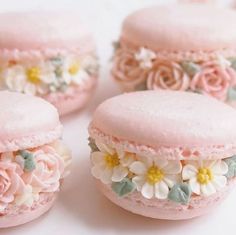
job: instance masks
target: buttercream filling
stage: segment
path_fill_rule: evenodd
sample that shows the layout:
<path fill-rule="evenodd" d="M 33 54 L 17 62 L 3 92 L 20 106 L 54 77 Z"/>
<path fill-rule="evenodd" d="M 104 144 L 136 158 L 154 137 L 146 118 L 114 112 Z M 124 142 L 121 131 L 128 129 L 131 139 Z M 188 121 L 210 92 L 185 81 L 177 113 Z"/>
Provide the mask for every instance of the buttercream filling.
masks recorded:
<path fill-rule="evenodd" d="M 30 208 L 40 200 L 42 194 L 50 194 L 59 191 L 60 186 L 60 182 L 69 172 L 69 168 L 71 160 L 71 156 L 70 152 L 60 140 L 58 140 L 52 143 L 32 149 L 28 149 L 12 152 L 0 153 L 0 214 L 5 215 L 8 208 L 19 207 Z"/>
<path fill-rule="evenodd" d="M 236 57 L 231 57 L 227 58 L 220 54 L 217 55 L 213 58 L 206 60 L 193 61 L 187 60 L 177 61 L 167 58 L 165 59 L 158 57 L 158 53 L 147 48 L 142 47 L 138 49 L 130 49 L 117 45 L 116 46 L 112 73 L 116 81 L 118 81 L 126 91 L 168 89 L 172 90 L 191 91 L 208 95 L 223 101 L 234 101 L 236 98 Z"/>
<path fill-rule="evenodd" d="M 34 95 L 44 96 L 51 93 L 60 92 L 66 92 L 69 87 L 79 87 L 82 89 L 86 89 L 88 88 L 87 84 L 90 83 L 91 78 L 97 77 L 98 71 L 98 61 L 97 57 L 93 54 L 89 54 L 82 56 L 82 57 L 58 54 L 57 56 L 52 57 L 43 59 L 27 60 L 25 62 L 18 60 L 9 60 L 1 64 L 0 69 L 0 89 L 2 90 L 7 89 L 13 91 Z"/>
<path fill-rule="evenodd" d="M 166 199 L 181 204 L 188 204 L 192 197 L 200 196 L 207 197 L 216 193 L 226 187 L 230 180 L 236 176 L 236 156 L 223 159 L 211 160 L 168 160 L 159 156 L 141 155 L 134 153 L 124 151 L 107 145 L 90 138 L 92 169 L 91 171 L 92 175 L 103 183 L 110 186 L 113 191 L 120 197 L 123 197 L 136 191 L 138 191 L 144 198 L 149 199 L 155 198 L 164 200 Z"/>

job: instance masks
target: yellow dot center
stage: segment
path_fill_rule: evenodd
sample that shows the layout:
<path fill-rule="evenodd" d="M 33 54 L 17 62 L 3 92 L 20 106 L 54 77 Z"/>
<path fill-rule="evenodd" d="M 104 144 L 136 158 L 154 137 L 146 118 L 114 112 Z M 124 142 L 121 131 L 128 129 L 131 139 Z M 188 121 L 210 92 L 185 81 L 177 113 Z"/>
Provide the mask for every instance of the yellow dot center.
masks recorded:
<path fill-rule="evenodd" d="M 38 84 L 40 81 L 40 77 L 41 73 L 39 68 L 37 67 L 31 67 L 33 68 L 29 68 L 26 73 L 28 81 L 34 84 Z"/>
<path fill-rule="evenodd" d="M 164 177 L 164 175 L 162 171 L 156 166 L 153 166 L 149 168 L 147 172 L 147 182 L 152 185 L 154 185 L 156 183 L 160 182 Z"/>
<path fill-rule="evenodd" d="M 75 63 L 73 64 L 69 67 L 68 72 L 72 75 L 76 75 L 79 71 L 80 67 L 79 63 Z"/>
<path fill-rule="evenodd" d="M 109 168 L 113 168 L 119 165 L 120 163 L 119 159 L 117 154 L 112 155 L 108 154 L 106 155 L 105 156 L 105 160 L 106 164 Z"/>
<path fill-rule="evenodd" d="M 198 170 L 197 177 L 197 181 L 201 184 L 205 184 L 209 183 L 209 181 L 213 180 L 213 175 L 211 169 L 207 168 L 201 168 Z"/>

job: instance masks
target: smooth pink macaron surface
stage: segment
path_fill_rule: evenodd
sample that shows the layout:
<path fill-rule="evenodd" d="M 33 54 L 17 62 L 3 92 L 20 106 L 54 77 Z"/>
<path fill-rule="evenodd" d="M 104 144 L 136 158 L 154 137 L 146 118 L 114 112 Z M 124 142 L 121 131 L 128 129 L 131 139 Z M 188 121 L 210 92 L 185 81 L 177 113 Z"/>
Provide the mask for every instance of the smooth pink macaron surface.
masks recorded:
<path fill-rule="evenodd" d="M 61 141 L 62 130 L 62 126 L 59 120 L 59 115 L 55 107 L 41 98 L 13 92 L 5 91 L 0 91 L 0 173 L 0 228 L 15 226 L 28 222 L 35 219 L 43 214 L 51 208 L 55 200 L 63 179 L 69 172 L 69 168 L 71 160 L 71 153 Z"/>
<path fill-rule="evenodd" d="M 224 199 L 234 184 L 235 180 L 234 168 L 236 149 L 236 113 L 233 108 L 215 99 L 198 94 L 176 91 L 143 91 L 120 95 L 107 100 L 99 106 L 95 112 L 89 128 L 92 166 L 92 175 L 98 180 L 98 184 L 104 194 L 112 201 L 122 207 L 135 213 L 154 218 L 175 220 L 191 218 L 205 214 L 210 211 Z"/>
<path fill-rule="evenodd" d="M 236 38 L 236 34 L 233 29 L 236 25 L 236 16 L 233 9 L 220 8 L 206 4 L 198 4 L 179 4 L 158 6 L 154 6 L 138 10 L 126 17 L 123 23 L 119 39 L 115 49 L 112 72 L 112 76 L 120 86 L 123 91 L 154 90 L 158 90 L 163 89 L 195 92 L 210 96 L 233 105 L 235 100 L 236 74 L 236 49 L 235 44 Z"/>
<path fill-rule="evenodd" d="M 0 14 L 0 48 L 1 54 L 0 59 L 1 71 L 0 90 L 7 90 L 39 96 L 47 100 L 57 107 L 60 116 L 82 108 L 87 103 L 93 92 L 95 87 L 98 75 L 98 60 L 96 54 L 95 42 L 92 34 L 88 28 L 81 20 L 78 12 L 73 11 L 69 12 L 61 11 L 32 11 L 27 12 L 9 12 Z"/>

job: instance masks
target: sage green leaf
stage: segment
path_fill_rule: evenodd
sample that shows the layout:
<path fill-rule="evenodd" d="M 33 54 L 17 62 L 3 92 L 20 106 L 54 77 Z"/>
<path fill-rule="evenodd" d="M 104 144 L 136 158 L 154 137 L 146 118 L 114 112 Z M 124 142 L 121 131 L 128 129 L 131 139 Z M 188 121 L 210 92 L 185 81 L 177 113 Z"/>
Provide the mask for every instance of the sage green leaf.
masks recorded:
<path fill-rule="evenodd" d="M 95 152 L 100 151 L 98 147 L 97 147 L 94 139 L 90 137 L 88 139 L 89 143 L 87 144 L 90 146 L 91 150 L 91 152 Z"/>
<path fill-rule="evenodd" d="M 180 183 L 182 184 L 175 184 L 171 189 L 168 195 L 168 199 L 177 203 L 183 204 L 187 204 L 189 202 L 191 195 L 191 190 L 188 184 L 184 183 Z"/>
<path fill-rule="evenodd" d="M 139 84 L 135 86 L 135 91 L 138 91 L 147 90 L 147 86 L 146 81 L 144 82 Z"/>
<path fill-rule="evenodd" d="M 182 62 L 181 65 L 183 69 L 188 75 L 192 77 L 193 76 L 198 72 L 202 69 L 201 68 L 198 64 L 191 62 Z"/>
<path fill-rule="evenodd" d="M 228 59 L 231 63 L 231 67 L 235 70 L 236 70 L 236 57 L 232 57 Z"/>
<path fill-rule="evenodd" d="M 32 171 L 36 168 L 36 164 L 35 163 L 33 154 L 31 152 L 24 150 L 22 150 L 19 152 L 21 156 L 24 160 L 24 170 L 27 171 Z"/>
<path fill-rule="evenodd" d="M 228 100 L 236 100 L 236 88 L 230 88 L 228 91 Z"/>
<path fill-rule="evenodd" d="M 228 171 L 225 176 L 228 178 L 232 178 L 236 176 L 236 156 L 235 156 L 228 158 L 224 159 L 225 162 L 228 166 Z"/>
<path fill-rule="evenodd" d="M 122 197 L 134 191 L 135 189 L 136 188 L 134 183 L 128 178 L 124 178 L 121 182 L 113 182 L 111 188 L 112 186 L 112 190 L 120 197 Z"/>

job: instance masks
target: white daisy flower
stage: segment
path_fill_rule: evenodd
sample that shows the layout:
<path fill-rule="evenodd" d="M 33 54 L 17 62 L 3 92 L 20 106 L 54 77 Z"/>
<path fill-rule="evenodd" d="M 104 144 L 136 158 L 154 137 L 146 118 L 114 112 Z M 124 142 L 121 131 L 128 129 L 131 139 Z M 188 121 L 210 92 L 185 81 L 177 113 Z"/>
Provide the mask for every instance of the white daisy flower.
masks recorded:
<path fill-rule="evenodd" d="M 182 176 L 183 180 L 188 182 L 191 189 L 195 194 L 200 195 L 208 196 L 213 194 L 217 191 L 226 186 L 227 180 L 226 176 L 224 176 L 228 171 L 228 167 L 226 163 L 224 161 L 220 160 L 215 160 L 217 161 L 188 161 L 187 164 L 183 167 Z"/>
<path fill-rule="evenodd" d="M 140 62 L 140 67 L 145 69 L 146 68 L 152 68 L 153 63 L 152 60 L 156 58 L 156 54 L 152 51 L 142 47 L 135 55 L 135 59 Z"/>
<path fill-rule="evenodd" d="M 119 182 L 123 180 L 129 173 L 129 169 L 128 168 L 133 161 L 135 160 L 134 156 L 136 155 L 129 153 L 128 153 L 121 151 L 116 151 L 108 146 L 104 144 L 96 142 L 96 146 L 98 147 L 100 151 L 97 151 L 92 153 L 91 158 L 93 165 L 92 170 L 92 174 L 95 178 L 99 179 L 105 184 L 109 184 L 113 182 Z"/>
<path fill-rule="evenodd" d="M 133 162 L 130 166 L 130 171 L 137 175 L 131 180 L 136 184 L 137 190 L 141 192 L 144 197 L 150 199 L 154 197 L 161 199 L 166 199 L 169 192 L 169 188 L 172 188 L 175 183 L 180 181 L 180 177 L 179 173 L 181 172 L 182 166 L 180 161 L 168 161 L 164 159 L 158 158 L 152 159 L 148 157 L 140 157 L 140 160 Z"/>

